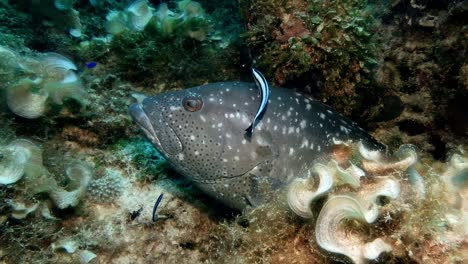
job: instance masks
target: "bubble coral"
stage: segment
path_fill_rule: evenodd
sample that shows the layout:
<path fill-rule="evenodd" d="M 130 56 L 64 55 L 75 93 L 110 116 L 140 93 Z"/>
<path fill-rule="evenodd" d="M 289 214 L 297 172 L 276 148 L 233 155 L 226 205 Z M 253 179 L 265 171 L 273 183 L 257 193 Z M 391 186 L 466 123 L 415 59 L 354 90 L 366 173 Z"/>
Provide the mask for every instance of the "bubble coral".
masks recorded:
<path fill-rule="evenodd" d="M 98 179 L 93 180 L 88 187 L 88 195 L 93 199 L 99 202 L 109 202 L 113 199 L 121 195 L 124 189 L 123 183 L 123 179 L 119 171 L 114 169 L 107 168 L 104 176 Z"/>

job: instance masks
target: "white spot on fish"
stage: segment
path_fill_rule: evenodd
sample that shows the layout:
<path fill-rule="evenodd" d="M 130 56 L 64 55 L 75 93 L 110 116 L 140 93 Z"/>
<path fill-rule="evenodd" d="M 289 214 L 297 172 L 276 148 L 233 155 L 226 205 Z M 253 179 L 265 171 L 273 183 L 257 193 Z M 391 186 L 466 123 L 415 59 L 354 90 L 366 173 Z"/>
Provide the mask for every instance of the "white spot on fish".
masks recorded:
<path fill-rule="evenodd" d="M 247 144 L 245 143 L 247 142 L 244 138 L 241 143 L 243 144 Z"/>
<path fill-rule="evenodd" d="M 237 161 L 239 161 L 239 159 L 240 161 L 239 156 L 234 156 L 234 160 Z"/>
<path fill-rule="evenodd" d="M 194 135 L 190 135 L 190 138 L 193 142 L 195 140 L 195 136 Z"/>
<path fill-rule="evenodd" d="M 184 154 L 183 153 L 179 153 L 177 156 L 177 158 L 181 161 L 185 160 L 184 159 Z"/>
<path fill-rule="evenodd" d="M 199 151 L 195 151 L 194 153 L 197 157 L 199 155 Z"/>
<path fill-rule="evenodd" d="M 329 113 L 331 114 L 334 113 L 330 110 L 325 110 Z"/>
<path fill-rule="evenodd" d="M 288 134 L 290 134 L 294 132 L 294 127 L 289 127 L 288 130 Z"/>
<path fill-rule="evenodd" d="M 251 152 L 250 155 L 253 161 L 254 160 L 258 157 L 256 156 L 258 156 L 256 152 Z"/>
<path fill-rule="evenodd" d="M 300 128 L 298 126 L 296 129 L 296 134 L 299 134 L 300 130 Z"/>
<path fill-rule="evenodd" d="M 278 127 L 276 124 L 273 128 L 274 131 L 277 131 Z"/>
<path fill-rule="evenodd" d="M 228 133 L 226 133 L 226 137 L 229 138 L 231 138 L 231 135 Z"/>
<path fill-rule="evenodd" d="M 222 127 L 223 125 L 223 123 L 218 123 L 217 125 L 218 127 Z"/>
<path fill-rule="evenodd" d="M 202 115 L 200 115 L 200 119 L 204 122 L 206 122 L 206 120 L 204 116 Z"/>
<path fill-rule="evenodd" d="M 242 117 L 242 122 L 246 124 L 248 124 L 250 121 L 246 115 L 247 114 L 243 114 Z"/>
<path fill-rule="evenodd" d="M 170 110 L 172 111 L 176 111 L 180 109 L 180 107 L 172 106 L 170 106 Z"/>
<path fill-rule="evenodd" d="M 307 124 L 306 120 L 302 120 L 300 123 L 300 126 L 303 130 L 306 126 L 306 122 Z"/>
<path fill-rule="evenodd" d="M 303 138 L 300 148 L 307 148 L 309 144 L 309 143 L 308 139 L 304 138 Z"/>
<path fill-rule="evenodd" d="M 290 148 L 289 150 L 289 154 L 291 157 L 294 153 L 294 148 Z"/>
<path fill-rule="evenodd" d="M 321 119 L 325 119 L 325 114 L 324 113 L 320 113 L 320 117 Z"/>
<path fill-rule="evenodd" d="M 215 100 L 215 99 L 211 97 L 210 96 L 209 101 L 211 101 L 211 102 Z"/>
<path fill-rule="evenodd" d="M 310 110 L 311 108 L 311 104 L 307 103 L 306 106 L 306 110 Z"/>

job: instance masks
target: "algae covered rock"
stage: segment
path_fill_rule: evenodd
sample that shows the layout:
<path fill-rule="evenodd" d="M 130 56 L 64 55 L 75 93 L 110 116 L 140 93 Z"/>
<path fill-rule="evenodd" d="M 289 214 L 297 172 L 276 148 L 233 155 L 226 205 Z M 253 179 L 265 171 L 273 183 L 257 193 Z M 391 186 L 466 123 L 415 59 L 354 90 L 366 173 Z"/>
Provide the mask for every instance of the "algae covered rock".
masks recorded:
<path fill-rule="evenodd" d="M 300 83 L 305 86 L 309 86 L 309 91 L 327 101 L 340 107 L 345 104 L 349 105 L 355 104 L 357 87 L 367 83 L 370 78 L 369 71 L 376 62 L 376 49 L 377 43 L 374 32 L 374 25 L 376 21 L 367 2 L 350 0 L 346 1 L 329 1 L 316 0 L 312 1 L 256 1 L 247 6 L 244 11 L 248 26 L 248 31 L 246 35 L 246 42 L 260 68 L 264 68 L 266 73 L 274 79 L 275 83 L 282 85 L 286 83 Z M 345 108 L 346 112 L 351 108 Z"/>

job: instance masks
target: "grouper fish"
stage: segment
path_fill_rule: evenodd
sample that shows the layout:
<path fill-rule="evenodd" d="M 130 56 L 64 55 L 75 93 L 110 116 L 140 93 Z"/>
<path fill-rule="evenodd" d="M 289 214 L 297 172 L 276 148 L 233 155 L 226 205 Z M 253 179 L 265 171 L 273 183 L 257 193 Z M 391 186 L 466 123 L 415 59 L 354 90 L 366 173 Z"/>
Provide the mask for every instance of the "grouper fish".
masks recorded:
<path fill-rule="evenodd" d="M 267 108 L 251 136 L 247 136 L 245 131 L 255 116 L 261 99 L 255 84 L 242 82 L 220 82 L 152 96 L 130 106 L 129 113 L 151 142 L 177 171 L 195 183 L 200 189 L 229 206 L 241 210 L 247 206 L 256 206 L 269 200 L 273 192 L 287 185 L 293 178 L 304 176 L 315 160 L 330 153 L 336 144 L 347 141 L 360 142 L 369 150 L 380 150 L 385 148 L 355 123 L 317 100 L 311 99 L 290 89 L 270 87 L 270 96 Z"/>

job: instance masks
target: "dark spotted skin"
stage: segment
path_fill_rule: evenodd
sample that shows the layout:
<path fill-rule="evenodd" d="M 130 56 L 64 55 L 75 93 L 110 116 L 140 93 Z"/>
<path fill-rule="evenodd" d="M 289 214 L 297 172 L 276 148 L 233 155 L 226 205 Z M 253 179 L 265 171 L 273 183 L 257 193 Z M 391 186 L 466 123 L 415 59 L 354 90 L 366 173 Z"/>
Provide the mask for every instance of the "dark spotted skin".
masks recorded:
<path fill-rule="evenodd" d="M 361 141 L 370 149 L 383 149 L 381 145 L 353 122 L 320 102 L 306 97 L 289 89 L 272 87 L 269 102 L 264 115 L 258 123 L 252 136 L 248 137 L 245 132 L 256 112 L 260 101 L 258 90 L 255 84 L 238 82 L 223 82 L 210 84 L 179 91 L 148 97 L 140 104 L 131 105 L 130 113 L 156 147 L 179 172 L 195 182 L 201 189 L 230 206 L 241 209 L 248 205 L 256 205 L 268 199 L 271 191 L 283 186 L 295 177 L 302 176 L 313 161 L 325 154 L 329 154 L 333 146 L 342 141 Z M 201 109 L 194 111 L 189 111 L 183 106 L 186 99 L 192 102 L 202 102 Z"/>

